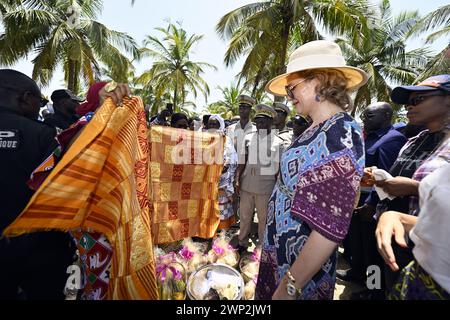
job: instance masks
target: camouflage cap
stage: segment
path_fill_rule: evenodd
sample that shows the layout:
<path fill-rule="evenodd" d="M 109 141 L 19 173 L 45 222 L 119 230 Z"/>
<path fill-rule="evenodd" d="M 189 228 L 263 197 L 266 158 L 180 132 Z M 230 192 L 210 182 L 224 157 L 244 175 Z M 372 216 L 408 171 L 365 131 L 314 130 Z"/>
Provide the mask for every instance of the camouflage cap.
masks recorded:
<path fill-rule="evenodd" d="M 273 106 L 275 110 L 275 111 L 279 111 L 277 110 L 284 112 L 288 115 L 289 115 L 291 111 L 289 107 L 283 103 L 277 102 L 273 104 Z"/>
<path fill-rule="evenodd" d="M 271 107 L 263 104 L 261 104 L 256 107 L 256 111 L 255 118 L 262 117 L 268 117 L 273 119 L 274 118 L 278 115 L 277 114 L 274 108 Z"/>
<path fill-rule="evenodd" d="M 247 95 L 240 95 L 238 98 L 238 103 L 240 104 L 244 104 L 248 105 L 253 108 L 253 107 L 256 103 L 256 100 L 251 97 Z"/>

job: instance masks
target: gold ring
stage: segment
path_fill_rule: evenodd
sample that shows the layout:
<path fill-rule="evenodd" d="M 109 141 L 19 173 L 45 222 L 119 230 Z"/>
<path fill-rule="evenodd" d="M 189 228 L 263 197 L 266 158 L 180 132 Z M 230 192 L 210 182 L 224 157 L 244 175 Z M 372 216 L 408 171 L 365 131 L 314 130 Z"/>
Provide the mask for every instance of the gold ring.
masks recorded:
<path fill-rule="evenodd" d="M 105 91 L 109 93 L 110 93 L 116 90 L 118 86 L 118 84 L 114 81 L 112 81 L 108 83 L 105 86 Z"/>

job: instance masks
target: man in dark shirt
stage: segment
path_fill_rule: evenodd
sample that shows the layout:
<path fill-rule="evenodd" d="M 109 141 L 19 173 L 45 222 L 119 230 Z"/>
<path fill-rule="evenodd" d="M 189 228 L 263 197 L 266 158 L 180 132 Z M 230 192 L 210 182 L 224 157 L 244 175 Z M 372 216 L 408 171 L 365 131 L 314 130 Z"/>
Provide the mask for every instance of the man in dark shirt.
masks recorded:
<path fill-rule="evenodd" d="M 79 120 L 76 114 L 76 110 L 77 108 L 83 100 L 75 95 L 69 90 L 57 90 L 52 93 L 51 98 L 53 103 L 54 113 L 45 118 L 44 122 L 54 127 L 59 131 L 65 130 L 69 128 L 72 124 Z"/>
<path fill-rule="evenodd" d="M 37 120 L 40 108 L 46 104 L 47 100 L 43 99 L 40 90 L 34 81 L 25 75 L 13 70 L 0 70 L 0 223 L 0 299 L 15 299 L 19 297 L 18 292 L 22 290 L 22 297 L 29 299 L 64 299 L 63 291 L 67 278 L 66 269 L 71 264 L 74 251 L 68 234 L 57 232 L 37 233 L 11 238 L 2 237 L 3 230 L 23 211 L 34 192 L 26 185 L 31 174 L 55 149 L 57 144 L 54 138 L 56 133 L 54 128 Z"/>
<path fill-rule="evenodd" d="M 368 267 L 372 265 L 380 264 L 381 269 L 383 262 L 377 251 L 375 235 L 376 221 L 373 217 L 375 213 L 375 209 L 379 199 L 376 193 L 372 188 L 364 188 L 363 186 L 359 206 L 355 211 L 352 220 L 349 234 L 347 241 L 351 251 L 351 269 L 347 272 L 339 270 L 337 274 L 341 279 L 348 280 L 363 281 Z M 363 113 L 362 118 L 366 135 L 365 142 L 366 167 L 371 167 L 375 166 L 379 168 L 388 171 L 396 160 L 401 149 L 407 141 L 406 137 L 395 129 L 392 125 L 393 109 L 388 103 L 382 102 L 369 105 Z"/>

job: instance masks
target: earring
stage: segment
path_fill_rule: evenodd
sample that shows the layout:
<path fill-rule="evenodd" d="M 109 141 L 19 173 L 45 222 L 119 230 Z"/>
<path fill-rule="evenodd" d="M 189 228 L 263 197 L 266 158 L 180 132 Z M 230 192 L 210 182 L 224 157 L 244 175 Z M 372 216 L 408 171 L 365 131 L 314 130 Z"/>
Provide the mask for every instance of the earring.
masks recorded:
<path fill-rule="evenodd" d="M 315 98 L 315 99 L 317 102 L 321 102 L 321 97 L 318 93 Z"/>

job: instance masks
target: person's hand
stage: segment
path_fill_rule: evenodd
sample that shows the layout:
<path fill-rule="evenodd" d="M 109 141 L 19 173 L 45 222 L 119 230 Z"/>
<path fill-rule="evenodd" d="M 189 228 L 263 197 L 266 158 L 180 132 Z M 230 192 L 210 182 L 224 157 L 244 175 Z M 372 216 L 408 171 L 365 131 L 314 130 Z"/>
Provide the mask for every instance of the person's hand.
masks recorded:
<path fill-rule="evenodd" d="M 405 240 L 405 229 L 400 219 L 400 213 L 392 211 L 389 211 L 382 214 L 379 221 L 377 226 L 376 233 L 377 244 L 378 250 L 386 263 L 394 272 L 399 270 L 398 264 L 396 263 L 396 259 L 392 248 L 391 241 L 393 236 L 395 237 L 395 241 L 402 247 L 406 248 L 408 247 Z"/>
<path fill-rule="evenodd" d="M 370 167 L 364 169 L 364 174 L 361 181 L 361 186 L 366 187 L 373 187 L 375 184 L 375 180 L 373 176 L 372 172 L 378 168 L 376 167 Z"/>
<path fill-rule="evenodd" d="M 115 90 L 111 92 L 107 92 L 106 90 L 106 86 L 101 89 L 99 93 L 99 97 L 102 105 L 105 100 L 105 99 L 109 97 L 113 100 L 115 104 L 120 104 L 123 100 L 126 96 L 127 97 L 131 96 L 131 91 L 128 85 L 127 84 L 119 83 L 121 84 L 117 84 L 117 86 Z"/>
<path fill-rule="evenodd" d="M 295 297 L 288 295 L 286 286 L 287 282 L 287 280 L 285 279 L 283 279 L 275 292 L 272 297 L 272 300 L 295 300 Z"/>
<path fill-rule="evenodd" d="M 354 210 L 354 214 L 359 215 L 363 221 L 374 221 L 375 209 L 376 208 L 369 204 L 364 204 L 363 206 L 359 207 Z"/>
<path fill-rule="evenodd" d="M 418 191 L 419 183 L 416 181 L 409 178 L 403 177 L 398 176 L 391 179 L 380 181 L 375 182 L 376 186 L 381 188 L 390 195 L 398 197 L 405 196 L 418 195 Z"/>

